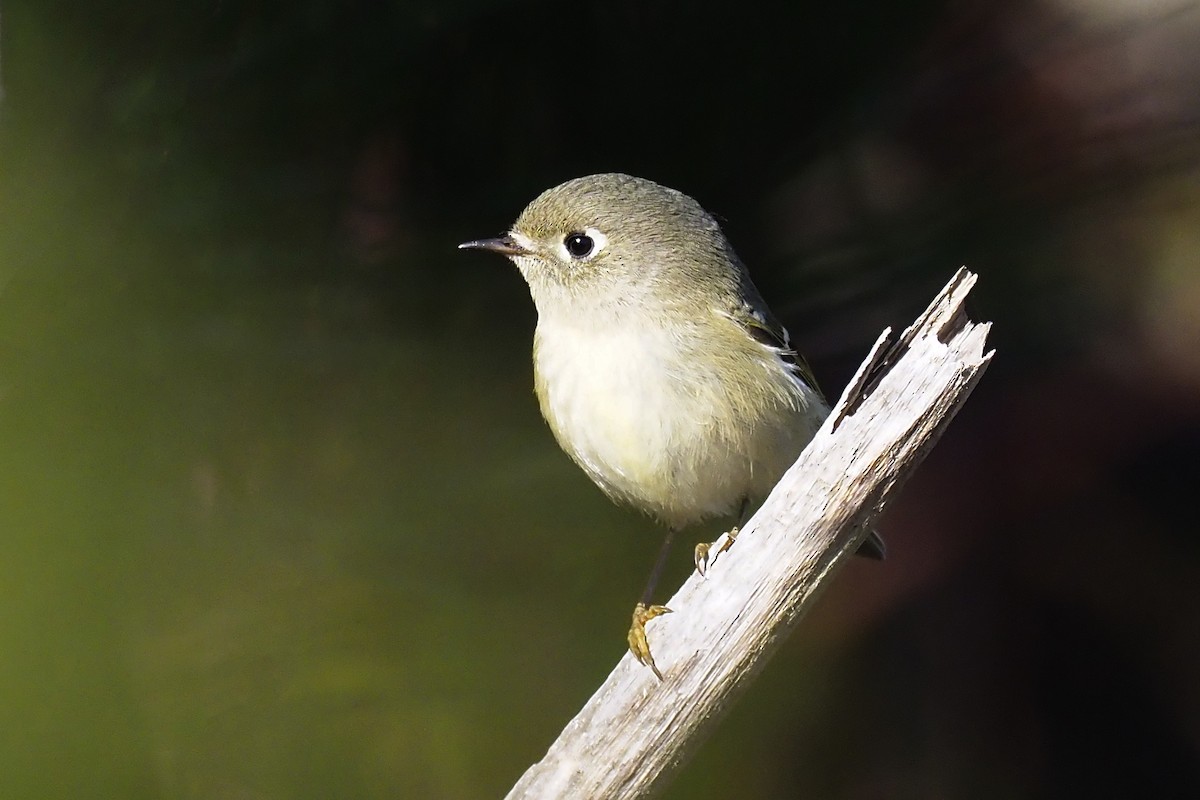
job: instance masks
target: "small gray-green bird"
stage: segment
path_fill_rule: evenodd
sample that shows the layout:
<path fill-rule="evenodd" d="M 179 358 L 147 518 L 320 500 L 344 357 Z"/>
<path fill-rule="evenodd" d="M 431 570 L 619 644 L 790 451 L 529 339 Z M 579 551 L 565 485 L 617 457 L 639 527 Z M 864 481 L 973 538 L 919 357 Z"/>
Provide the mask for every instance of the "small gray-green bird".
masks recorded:
<path fill-rule="evenodd" d="M 830 411 L 807 365 L 790 347 L 788 333 L 772 314 L 715 220 L 691 197 L 651 181 L 620 174 L 601 174 L 574 179 L 544 192 L 525 208 L 509 232 L 501 237 L 463 243 L 459 248 L 492 250 L 510 257 L 528 283 L 538 316 L 534 342 L 535 388 L 542 412 L 560 445 L 608 496 L 657 517 L 669 530 L 643 599 L 635 609 L 628 642 L 635 656 L 661 677 L 646 640 L 645 622 L 669 609 L 649 604 L 674 531 L 709 518 L 738 514 L 767 495 L 819 428 Z M 882 558 L 884 544 L 873 532 L 859 552 Z M 697 567 L 703 570 L 708 547 L 697 547 Z"/>

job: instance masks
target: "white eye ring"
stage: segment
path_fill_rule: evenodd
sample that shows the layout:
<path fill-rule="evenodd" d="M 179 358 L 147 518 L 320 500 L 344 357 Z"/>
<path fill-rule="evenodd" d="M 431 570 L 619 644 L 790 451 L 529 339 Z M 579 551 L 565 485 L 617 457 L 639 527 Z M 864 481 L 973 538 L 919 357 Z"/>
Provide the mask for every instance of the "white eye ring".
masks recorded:
<path fill-rule="evenodd" d="M 589 227 L 580 231 L 573 231 L 567 234 L 558 244 L 559 255 L 565 261 L 589 261 L 604 249 L 608 241 L 607 237 L 597 229 Z"/>

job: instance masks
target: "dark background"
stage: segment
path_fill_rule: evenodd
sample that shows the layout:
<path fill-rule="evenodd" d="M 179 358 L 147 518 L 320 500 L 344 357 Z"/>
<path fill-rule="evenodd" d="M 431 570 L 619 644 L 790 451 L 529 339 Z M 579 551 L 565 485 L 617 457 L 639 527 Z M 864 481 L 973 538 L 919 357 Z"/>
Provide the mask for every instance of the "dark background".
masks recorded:
<path fill-rule="evenodd" d="M 457 241 L 500 233 L 542 188 L 601 169 L 633 172 L 685 190 L 715 213 L 831 394 L 839 390 L 883 325 L 905 327 L 961 263 L 981 274 L 972 310 L 994 323 L 995 362 L 941 443 L 881 522 L 892 552 L 887 563 L 852 563 L 668 793 L 669 798 L 1091 798 L 1200 796 L 1200 543 L 1194 507 L 1200 476 L 1200 10 L 1195 2 L 962 2 L 801 4 L 467 2 L 183 2 L 170 4 L 5 2 L 0 17 L 0 791 L 5 798 L 475 798 L 503 796 L 622 655 L 624 628 L 661 536 L 652 522 L 612 506 L 556 448 L 532 399 L 529 341 L 535 316 L 521 279 L 502 259 L 455 252 Z M 691 564 L 681 545 L 666 583 L 677 585 Z"/>

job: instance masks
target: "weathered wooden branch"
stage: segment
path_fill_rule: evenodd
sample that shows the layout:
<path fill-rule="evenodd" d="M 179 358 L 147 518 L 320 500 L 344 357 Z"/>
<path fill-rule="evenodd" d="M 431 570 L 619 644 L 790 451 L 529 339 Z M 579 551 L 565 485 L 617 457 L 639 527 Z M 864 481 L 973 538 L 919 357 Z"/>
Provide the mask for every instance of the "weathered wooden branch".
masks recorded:
<path fill-rule="evenodd" d="M 820 431 L 738 537 L 738 543 L 709 568 L 707 580 L 694 573 L 668 603 L 673 612 L 648 624 L 651 645 L 665 680 L 661 681 L 627 654 L 537 764 L 528 769 L 507 798 L 603 798 L 611 800 L 656 794 L 742 692 L 844 561 L 854 552 L 873 519 L 928 452 L 981 376 L 993 353 L 984 351 L 989 324 L 970 323 L 962 306 L 977 276 L 961 269 L 922 315 L 894 344 L 886 329 Z"/>

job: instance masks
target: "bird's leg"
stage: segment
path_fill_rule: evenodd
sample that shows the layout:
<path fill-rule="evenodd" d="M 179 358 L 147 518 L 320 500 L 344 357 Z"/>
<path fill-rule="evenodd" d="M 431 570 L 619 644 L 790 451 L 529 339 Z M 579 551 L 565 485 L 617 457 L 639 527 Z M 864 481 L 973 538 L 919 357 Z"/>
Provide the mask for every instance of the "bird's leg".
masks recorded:
<path fill-rule="evenodd" d="M 649 666 L 659 680 L 663 680 L 663 676 L 657 667 L 651 653 L 645 629 L 645 623 L 656 617 L 671 612 L 666 606 L 651 604 L 653 594 L 668 557 L 672 540 L 675 532 L 674 528 L 669 528 L 665 537 L 656 561 L 641 599 L 636 605 L 632 615 L 632 621 L 628 636 L 628 642 L 631 653 L 644 665 Z"/>
<path fill-rule="evenodd" d="M 710 564 L 714 563 L 720 555 L 732 547 L 746 518 L 749 502 L 749 498 L 742 498 L 737 517 L 737 523 L 728 531 L 710 543 L 700 543 L 695 546 L 694 553 L 694 558 L 697 570 L 701 576 L 705 576 L 706 570 Z M 710 552 L 719 545 L 715 553 Z"/>

